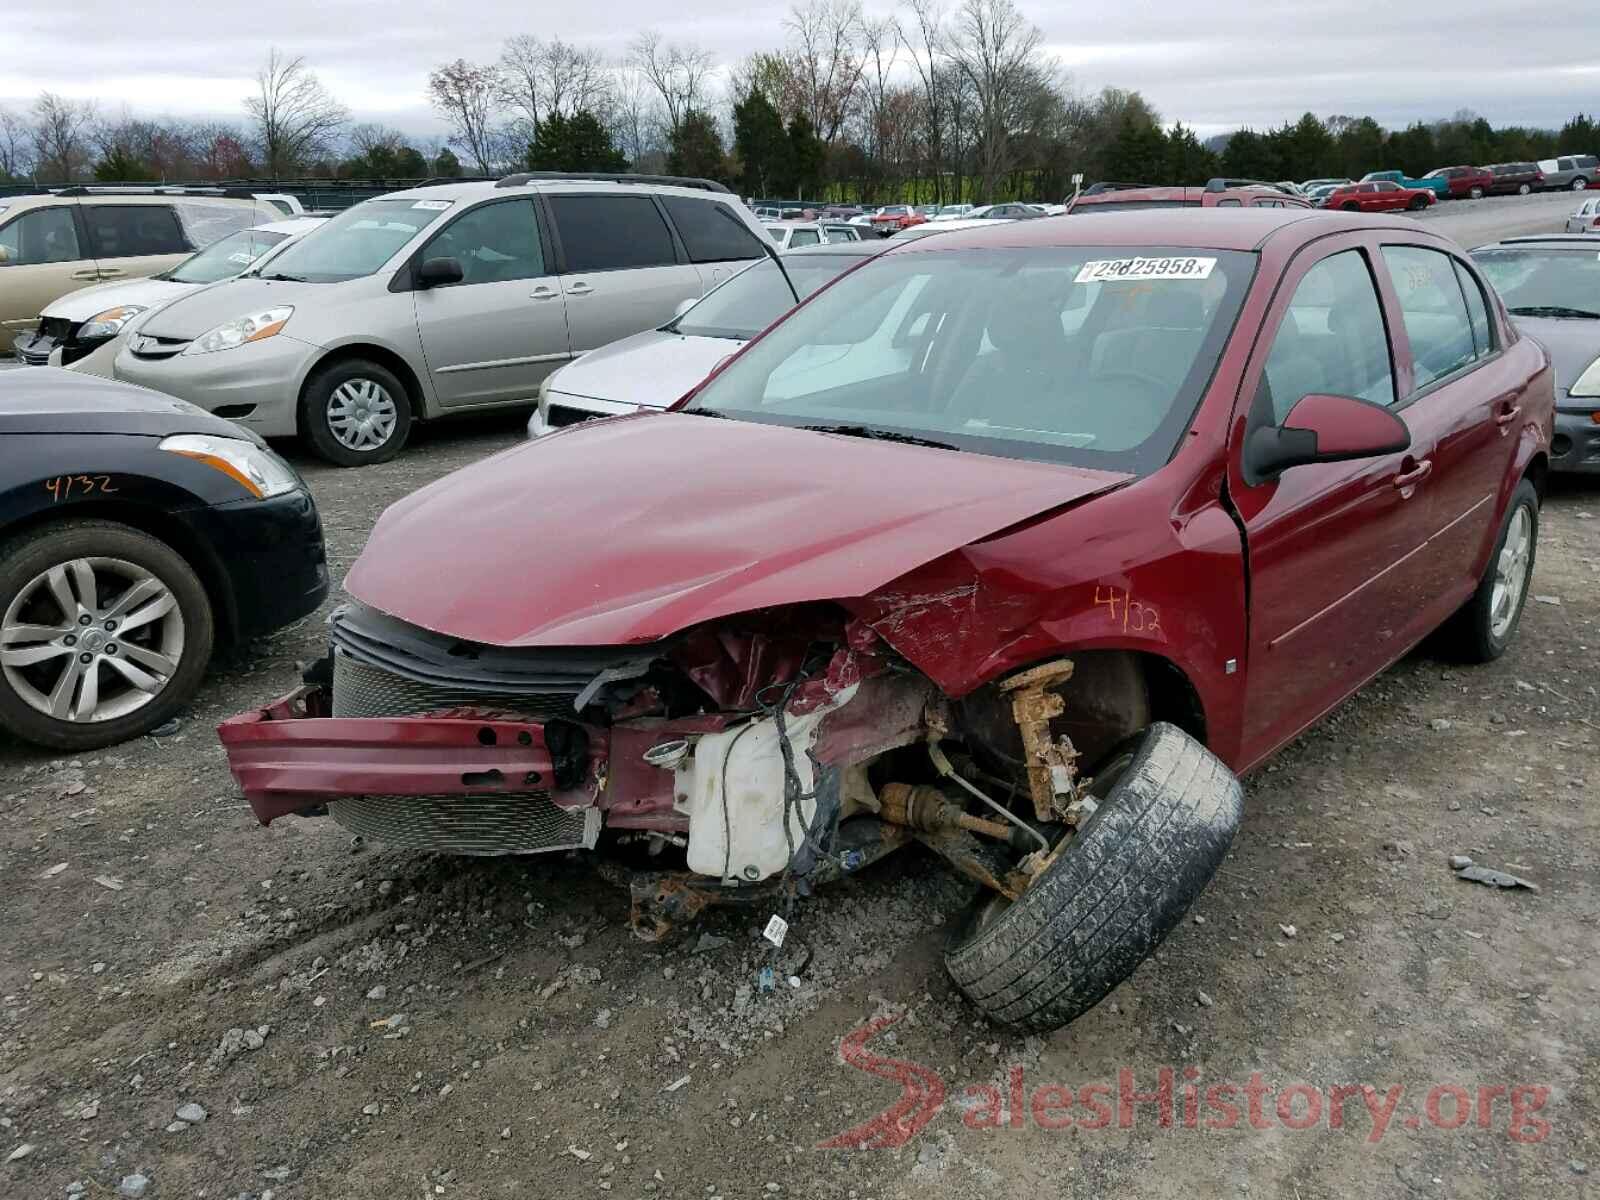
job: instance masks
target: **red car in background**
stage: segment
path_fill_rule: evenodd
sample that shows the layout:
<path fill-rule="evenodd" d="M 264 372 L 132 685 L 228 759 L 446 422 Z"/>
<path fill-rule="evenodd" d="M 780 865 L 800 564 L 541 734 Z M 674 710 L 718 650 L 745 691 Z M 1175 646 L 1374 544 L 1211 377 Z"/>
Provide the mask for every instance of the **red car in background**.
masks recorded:
<path fill-rule="evenodd" d="M 902 205 L 891 205 L 881 209 L 871 217 L 871 227 L 878 234 L 885 237 L 906 228 L 928 222 L 928 218 L 916 210 L 914 206 Z"/>
<path fill-rule="evenodd" d="M 219 730 L 233 773 L 260 822 L 325 809 L 345 829 L 417 851 L 498 854 L 620 846 L 636 931 L 658 937 L 712 903 L 752 904 L 760 918 L 915 841 L 979 884 L 979 902 L 952 927 L 945 965 L 974 1006 L 994 1021 L 1034 1031 L 1060 1027 L 1099 1002 L 1163 940 L 1224 860 L 1243 811 L 1238 774 L 1252 769 L 1441 626 L 1466 660 L 1493 660 L 1513 638 L 1532 574 L 1555 405 L 1549 355 L 1516 328 L 1472 261 L 1453 242 L 1407 220 L 1240 206 L 1000 223 L 905 242 L 845 273 L 740 349 L 675 408 L 569 426 L 445 477 L 387 509 L 344 582 L 350 601 L 329 618 L 330 650 L 298 691 L 225 721 Z"/>
<path fill-rule="evenodd" d="M 1416 211 L 1424 209 L 1438 201 L 1431 190 L 1402 187 L 1390 181 L 1375 181 L 1350 184 L 1336 189 L 1323 199 L 1321 208 L 1368 212 Z"/>
<path fill-rule="evenodd" d="M 1436 169 L 1421 177 L 1425 179 L 1446 179 L 1451 199 L 1478 199 L 1490 192 L 1494 183 L 1494 175 L 1488 168 L 1463 165 Z"/>

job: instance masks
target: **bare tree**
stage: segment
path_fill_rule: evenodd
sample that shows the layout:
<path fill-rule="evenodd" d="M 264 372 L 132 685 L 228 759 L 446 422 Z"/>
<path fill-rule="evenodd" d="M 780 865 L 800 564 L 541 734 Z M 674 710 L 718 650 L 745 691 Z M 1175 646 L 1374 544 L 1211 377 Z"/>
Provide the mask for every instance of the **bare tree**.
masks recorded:
<path fill-rule="evenodd" d="M 897 183 L 902 159 L 889 153 L 891 142 L 898 150 L 904 147 L 904 131 L 897 129 L 890 118 L 904 118 L 904 103 L 897 103 L 892 111 L 890 101 L 902 90 L 895 86 L 892 78 L 901 47 L 894 21 L 886 19 L 862 22 L 861 33 L 864 66 L 861 77 L 860 93 L 864 104 L 864 141 L 868 157 L 891 188 Z"/>
<path fill-rule="evenodd" d="M 586 110 L 603 119 L 609 115 L 613 79 L 599 50 L 579 46 L 554 38 L 547 42 L 528 34 L 507 39 L 501 55 L 501 100 L 518 111 L 529 126 L 534 140 L 542 123 L 552 115 L 567 117 Z"/>
<path fill-rule="evenodd" d="M 0 179 L 20 179 L 29 174 L 32 168 L 32 138 L 26 122 L 22 117 L 5 108 L 0 108 Z"/>
<path fill-rule="evenodd" d="M 940 64 L 945 58 L 944 16 L 938 0 L 909 0 L 914 23 L 909 28 L 896 19 L 896 34 L 906 49 L 919 79 L 929 164 L 934 184 L 934 200 L 941 203 L 946 199 L 943 184 L 945 99 L 940 85 Z"/>
<path fill-rule="evenodd" d="M 964 0 L 957 12 L 955 31 L 949 42 L 949 54 L 974 91 L 978 116 L 977 169 L 981 197 L 987 201 L 994 199 L 997 182 L 1010 166 L 1010 135 L 1033 81 L 1044 67 L 1040 60 L 1041 31 L 1026 20 L 1011 0 Z"/>
<path fill-rule="evenodd" d="M 835 142 L 861 78 L 863 60 L 856 50 L 863 22 L 859 0 L 809 0 L 792 8 L 784 24 L 794 42 L 787 56 L 797 93 L 798 107 L 826 143 Z"/>
<path fill-rule="evenodd" d="M 612 99 L 608 121 L 609 129 L 617 146 L 635 169 L 646 155 L 661 149 L 663 117 L 657 92 L 643 73 L 632 67 L 623 67 L 615 72 L 612 83 Z"/>
<path fill-rule="evenodd" d="M 257 92 L 244 100 L 244 107 L 256 125 L 256 138 L 261 152 L 263 169 L 274 179 L 305 168 L 307 164 L 330 149 L 349 118 L 348 110 L 331 96 L 300 56 L 287 57 L 274 46 L 256 77 Z"/>
<path fill-rule="evenodd" d="M 630 49 L 630 63 L 648 82 L 660 99 L 666 113 L 668 137 L 676 136 L 687 112 L 704 107 L 705 86 L 713 64 L 709 52 L 696 47 L 665 43 L 658 32 L 646 30 L 636 38 Z"/>
<path fill-rule="evenodd" d="M 494 65 L 478 65 L 460 59 L 435 69 L 429 76 L 430 102 L 451 128 L 451 141 L 465 150 L 473 160 L 479 173 L 487 175 L 502 153 L 494 128 L 494 116 L 502 88 L 499 68 Z"/>
<path fill-rule="evenodd" d="M 203 178 L 213 180 L 238 179 L 247 178 L 256 172 L 250 156 L 247 137 L 238 127 L 229 122 L 213 121 L 195 125 L 191 135 L 197 174 Z"/>
<path fill-rule="evenodd" d="M 45 181 L 65 183 L 86 172 L 88 165 L 88 130 L 95 117 L 95 105 L 89 101 L 75 101 L 43 91 L 33 105 L 34 124 L 31 133 L 33 145 L 36 175 Z"/>

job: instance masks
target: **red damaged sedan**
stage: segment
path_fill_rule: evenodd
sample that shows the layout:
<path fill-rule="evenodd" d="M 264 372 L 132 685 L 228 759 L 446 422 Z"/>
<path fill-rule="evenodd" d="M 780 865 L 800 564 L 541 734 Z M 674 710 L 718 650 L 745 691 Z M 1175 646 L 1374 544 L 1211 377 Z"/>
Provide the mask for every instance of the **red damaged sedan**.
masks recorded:
<path fill-rule="evenodd" d="M 765 915 L 914 841 L 978 882 L 978 899 L 949 942 L 946 964 L 966 996 L 992 1020 L 1033 1030 L 1062 1026 L 1104 997 L 1171 930 L 1223 859 L 1242 814 L 1238 774 L 1249 770 L 1442 625 L 1462 657 L 1493 660 L 1514 635 L 1532 572 L 1553 412 L 1552 370 L 1455 245 L 1408 222 L 1297 210 L 1136 212 L 1081 222 L 1021 222 L 916 241 L 867 261 L 797 308 L 672 409 L 572 427 L 446 477 L 388 509 L 346 581 L 350 602 L 333 616 L 331 655 L 294 694 L 221 725 L 232 769 L 260 821 L 323 808 L 350 831 L 420 850 L 491 855 L 639 843 L 653 854 L 629 860 L 635 929 L 658 937 L 713 902 L 749 903 Z"/>

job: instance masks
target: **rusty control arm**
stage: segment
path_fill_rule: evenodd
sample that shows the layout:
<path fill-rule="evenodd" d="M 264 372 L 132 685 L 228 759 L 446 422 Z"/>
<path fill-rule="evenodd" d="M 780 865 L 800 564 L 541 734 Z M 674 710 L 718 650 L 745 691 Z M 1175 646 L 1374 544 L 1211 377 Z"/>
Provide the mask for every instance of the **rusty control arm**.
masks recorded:
<path fill-rule="evenodd" d="M 1005 820 L 1039 842 L 1042 849 L 1048 851 L 1049 843 L 1037 830 L 1028 825 L 1005 807 L 991 798 L 959 775 L 951 764 L 936 740 L 930 740 L 928 744 L 930 757 L 937 771 L 943 776 L 950 779 L 981 801 Z M 999 836 L 1008 837 L 1008 833 Z M 969 829 L 973 826 L 962 826 Z"/>

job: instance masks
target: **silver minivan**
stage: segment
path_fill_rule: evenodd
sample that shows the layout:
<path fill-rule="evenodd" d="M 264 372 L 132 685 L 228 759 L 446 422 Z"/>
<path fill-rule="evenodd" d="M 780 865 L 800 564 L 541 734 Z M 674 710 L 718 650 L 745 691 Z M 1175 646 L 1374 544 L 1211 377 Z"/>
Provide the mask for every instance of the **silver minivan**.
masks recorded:
<path fill-rule="evenodd" d="M 384 461 L 403 448 L 413 420 L 534 402 L 545 376 L 588 350 L 668 321 L 682 301 L 700 296 L 766 250 L 765 232 L 739 199 L 714 182 L 667 177 L 530 174 L 485 183 L 449 184 L 393 193 L 356 205 L 270 259 L 264 267 L 175 302 L 140 324 L 114 362 L 115 376 L 180 397 L 268 436 L 304 435 L 318 454 L 342 466 Z"/>

